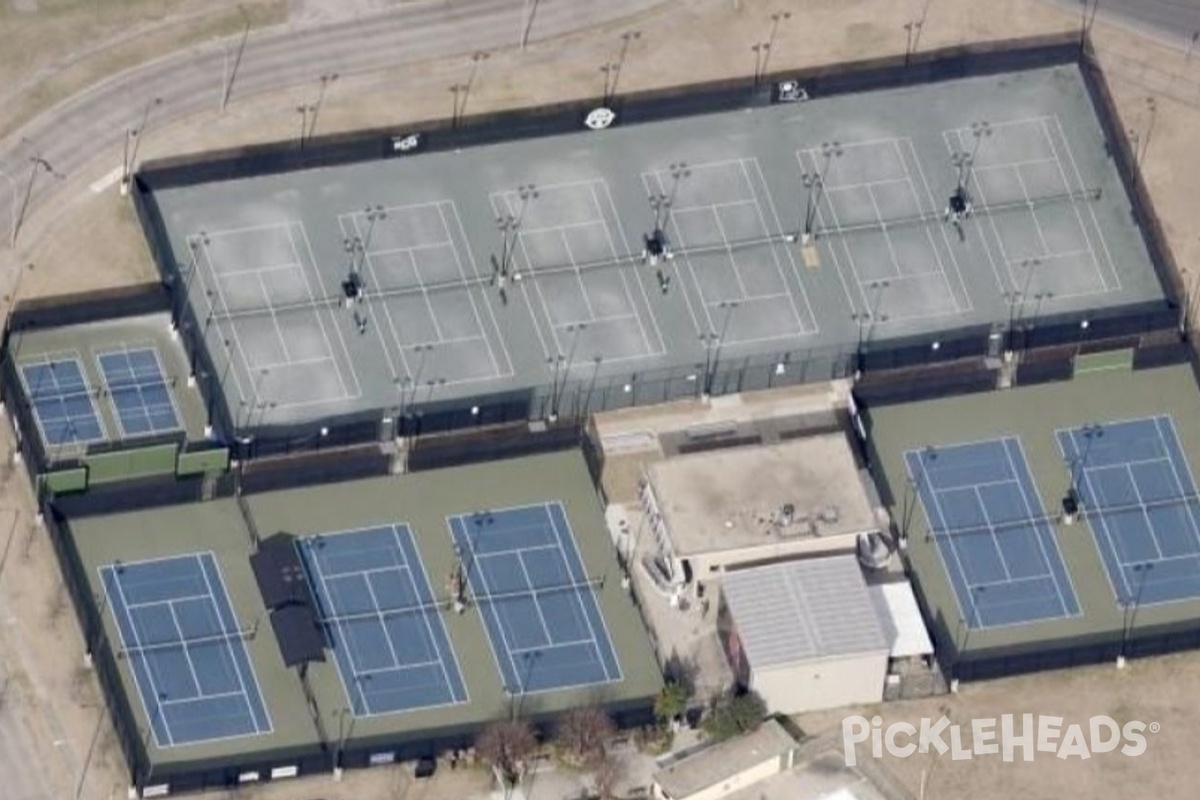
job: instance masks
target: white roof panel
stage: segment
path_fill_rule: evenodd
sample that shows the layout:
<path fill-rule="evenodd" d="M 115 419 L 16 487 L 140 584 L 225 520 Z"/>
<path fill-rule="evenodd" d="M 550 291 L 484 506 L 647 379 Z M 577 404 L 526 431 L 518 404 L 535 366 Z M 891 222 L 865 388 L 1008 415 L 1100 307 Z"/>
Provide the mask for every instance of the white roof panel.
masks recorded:
<path fill-rule="evenodd" d="M 839 655 L 887 651 L 888 643 L 855 557 L 847 555 L 795 561 L 726 573 L 722 580 L 722 590 L 751 668 L 763 668 Z"/>
<path fill-rule="evenodd" d="M 870 592 L 889 643 L 891 657 L 898 658 L 932 655 L 934 649 L 909 581 L 899 581 L 870 586 Z"/>

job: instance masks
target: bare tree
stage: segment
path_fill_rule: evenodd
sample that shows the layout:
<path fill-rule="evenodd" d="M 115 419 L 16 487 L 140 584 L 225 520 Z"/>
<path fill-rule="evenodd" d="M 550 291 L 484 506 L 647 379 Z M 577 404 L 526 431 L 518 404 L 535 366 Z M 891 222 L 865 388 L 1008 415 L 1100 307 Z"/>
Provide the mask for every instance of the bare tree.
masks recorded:
<path fill-rule="evenodd" d="M 533 752 L 537 745 L 537 738 L 530 724 L 523 720 L 496 721 L 483 730 L 476 742 L 477 751 L 500 775 L 501 779 L 508 785 L 515 784 L 520 777 L 522 762 Z"/>
<path fill-rule="evenodd" d="M 593 766 L 603 760 L 605 753 L 604 745 L 616 733 L 616 727 L 609 715 L 599 708 L 593 707 L 581 707 L 569 710 L 560 719 L 556 727 L 555 734 L 556 741 L 561 746 L 565 759 L 577 765 Z"/>
<path fill-rule="evenodd" d="M 594 789 L 599 800 L 613 800 L 616 796 L 616 785 L 622 776 L 622 763 L 611 754 L 604 751 L 593 768 L 593 775 Z"/>

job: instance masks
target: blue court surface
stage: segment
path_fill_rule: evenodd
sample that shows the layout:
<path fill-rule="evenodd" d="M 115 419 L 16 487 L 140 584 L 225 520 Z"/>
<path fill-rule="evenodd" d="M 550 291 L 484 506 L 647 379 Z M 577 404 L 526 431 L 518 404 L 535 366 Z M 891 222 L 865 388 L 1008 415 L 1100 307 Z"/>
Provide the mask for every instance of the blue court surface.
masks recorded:
<path fill-rule="evenodd" d="M 43 442 L 48 447 L 79 443 L 83 444 L 102 441 L 106 438 L 88 383 L 77 358 L 70 357 L 20 365 L 27 395 L 30 399 Z"/>
<path fill-rule="evenodd" d="M 1169 415 L 1149 418 L 1089 425 L 1057 432 L 1059 446 L 1071 472 L 1084 516 L 1088 520 L 1119 605 L 1163 603 L 1200 597 L 1200 508 L 1194 479 Z"/>
<path fill-rule="evenodd" d="M 272 725 L 239 628 L 213 555 L 204 553 L 133 563 L 118 563 L 100 568 L 101 579 L 120 635 L 124 657 L 128 660 L 157 746 L 163 748 L 272 732 Z"/>
<path fill-rule="evenodd" d="M 541 505 L 455 516 L 448 519 L 455 546 L 467 572 L 469 588 L 482 617 L 507 693 L 515 695 L 593 685 L 622 679 L 620 667 L 595 596 L 595 585 L 588 578 L 563 508 L 558 502 Z"/>
<path fill-rule="evenodd" d="M 1008 437 L 986 441 L 910 451 L 904 454 L 909 477 L 914 483 L 940 555 L 957 598 L 963 622 L 970 628 L 987 628 L 1074 616 L 1081 613 L 1052 529 L 1033 482 L 1018 438 Z"/>
<path fill-rule="evenodd" d="M 380 715 L 467 702 L 467 692 L 427 576 L 407 525 L 398 524 L 313 536 L 299 541 L 298 546 L 327 626 L 339 673 L 355 716 Z"/>
<path fill-rule="evenodd" d="M 177 430 L 180 426 L 173 399 L 162 371 L 157 351 L 153 347 L 101 353 L 98 360 L 121 430 L 122 438 Z"/>

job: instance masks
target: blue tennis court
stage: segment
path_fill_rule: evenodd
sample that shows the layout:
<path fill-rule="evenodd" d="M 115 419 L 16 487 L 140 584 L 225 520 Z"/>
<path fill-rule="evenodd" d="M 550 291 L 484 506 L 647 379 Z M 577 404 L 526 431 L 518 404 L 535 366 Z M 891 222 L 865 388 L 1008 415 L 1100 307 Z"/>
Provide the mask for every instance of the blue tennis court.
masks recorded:
<path fill-rule="evenodd" d="M 105 433 L 93 400 L 92 391 L 83 373 L 79 358 L 69 357 L 22 364 L 21 371 L 27 396 L 31 402 L 38 427 L 44 444 L 50 448 L 70 444 L 83 444 L 105 440 Z"/>
<path fill-rule="evenodd" d="M 909 477 L 915 485 L 939 553 L 955 593 L 963 620 L 969 628 L 984 628 L 1033 622 L 1078 615 L 1080 610 L 1054 534 L 1034 484 L 1019 439 L 1008 437 L 986 441 L 910 451 L 904 454 Z"/>
<path fill-rule="evenodd" d="M 456 516 L 448 519 L 455 547 L 465 565 L 470 591 L 480 613 L 507 692 L 516 695 L 598 684 L 622 679 L 619 664 L 595 596 L 595 582 L 589 581 L 562 505 L 556 502 L 533 506 Z"/>
<path fill-rule="evenodd" d="M 1149 418 L 1089 425 L 1057 432 L 1059 446 L 1072 475 L 1074 486 L 1109 576 L 1119 606 L 1179 601 L 1200 597 L 1200 508 L 1194 479 L 1169 415 Z"/>
<path fill-rule="evenodd" d="M 426 574 L 407 525 L 397 524 L 314 536 L 299 541 L 298 546 L 328 630 L 340 676 L 355 716 L 368 716 L 409 711 L 466 702 L 469 697 Z"/>
<path fill-rule="evenodd" d="M 177 430 L 180 426 L 174 402 L 162 370 L 157 350 L 149 347 L 101 353 L 97 358 L 123 437 L 161 433 Z"/>
<path fill-rule="evenodd" d="M 120 636 L 123 656 L 128 660 L 157 746 L 163 748 L 272 732 L 271 722 L 240 630 L 216 563 L 210 552 L 135 563 L 117 563 L 100 568 L 100 575 Z"/>

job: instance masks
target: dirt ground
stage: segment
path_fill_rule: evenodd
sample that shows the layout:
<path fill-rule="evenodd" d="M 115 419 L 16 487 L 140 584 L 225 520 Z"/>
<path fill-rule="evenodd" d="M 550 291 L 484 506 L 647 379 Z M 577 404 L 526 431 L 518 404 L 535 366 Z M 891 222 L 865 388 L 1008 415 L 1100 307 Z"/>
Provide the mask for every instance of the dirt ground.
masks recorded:
<path fill-rule="evenodd" d="M 86 0 L 0 0 L 0 29 L 3 33 L 3 45 L 0 49 L 0 138 L 12 132 L 38 113 L 105 76 L 174 50 L 240 31 L 247 21 L 255 28 L 288 20 L 287 0 L 109 0 L 98 2 Z"/>
<path fill-rule="evenodd" d="M 622 31 L 639 31 L 629 50 L 618 90 L 649 88 L 750 72 L 753 66 L 751 46 L 767 37 L 772 12 L 790 8 L 794 16 L 782 23 L 770 57 L 772 70 L 904 52 L 907 24 L 927 9 L 918 48 L 1073 29 L 1078 19 L 1034 0 L 993 0 L 983 3 L 913 0 L 695 0 L 670 4 L 623 25 L 533 46 L 524 53 L 496 52 L 484 63 L 467 102 L 467 113 L 600 94 L 604 77 L 599 69 L 616 55 Z M 891 764 L 915 794 L 924 768 L 931 776 L 926 797 L 1059 797 L 1067 793 L 1099 797 L 1191 798 L 1200 769 L 1188 755 L 1200 726 L 1184 700 L 1200 693 L 1200 654 L 1150 660 L 1122 671 L 1102 667 L 965 686 L 961 695 L 919 703 L 888 705 L 883 711 L 887 722 L 938 714 L 943 705 L 959 720 L 1026 711 L 1084 721 L 1095 713 L 1162 724 L 1144 755 L 1134 760 L 1110 753 L 1080 764 L 1041 755 L 1033 764 L 1005 764 L 994 758 L 965 761 L 909 759 Z M 44 533 L 34 522 L 27 483 L 19 471 L 0 488 L 0 508 L 22 511 L 0 579 L 0 602 L 15 619 L 4 630 L 0 653 L 14 678 L 3 713 L 25 713 L 54 797 L 73 797 L 95 732 L 99 731 L 80 797 L 89 800 L 123 797 L 129 779 L 100 708 L 91 674 L 82 668 L 82 643 Z M 1099 24 L 1095 36 L 1127 128 L 1138 131 L 1146 150 L 1144 169 L 1174 252 L 1183 264 L 1200 257 L 1191 200 L 1200 193 L 1200 161 L 1191 154 L 1200 122 L 1200 61 Z M 70 199 L 29 219 L 20 250 L 0 250 L 0 267 L 10 282 L 16 264 L 36 265 L 21 287 L 22 298 L 154 279 L 153 265 L 128 205 L 103 178 L 120 163 L 120 152 L 97 157 L 93 170 L 71 177 Z M 408 122 L 450 115 L 450 85 L 464 81 L 470 64 L 465 57 L 363 76 L 344 76 L 329 90 L 317 133 Z M 295 136 L 297 102 L 311 102 L 316 87 L 238 99 L 226 111 L 151 130 L 143 143 L 143 158 Z M 416 783 L 399 767 L 348 774 L 341 784 L 320 778 L 259 787 L 236 796 L 275 800 L 467 797 L 484 789 L 482 773 L 446 773 L 431 783 Z M 40 0 L 40 8 L 66 7 L 72 20 L 83 8 L 128 9 L 216 13 L 233 5 L 222 0 L 142 0 L 96 4 L 72 0 Z M 68 59 L 66 45 L 46 60 L 0 57 L 0 87 L 11 87 Z M 809 731 L 838 724 L 843 714 L 803 720 Z M 0 0 L 0 23 L 10 30 L 17 13 Z M 130 19 L 106 22 L 110 36 Z"/>

